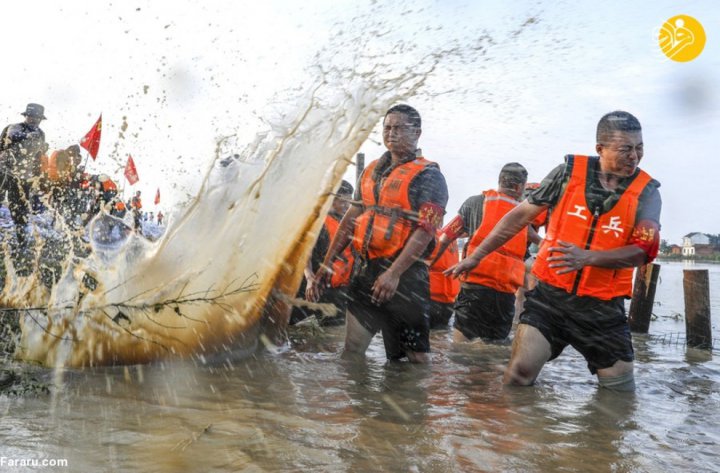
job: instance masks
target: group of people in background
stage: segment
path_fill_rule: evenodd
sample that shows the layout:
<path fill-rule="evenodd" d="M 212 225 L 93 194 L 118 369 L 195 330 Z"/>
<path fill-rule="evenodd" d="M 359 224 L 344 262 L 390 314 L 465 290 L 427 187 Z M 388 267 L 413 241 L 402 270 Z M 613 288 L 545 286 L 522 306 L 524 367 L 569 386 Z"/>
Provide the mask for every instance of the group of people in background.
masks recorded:
<path fill-rule="evenodd" d="M 64 225 L 68 233 L 72 235 L 75 249 L 88 247 L 81 243 L 85 227 L 102 209 L 111 215 L 122 218 L 128 209 L 136 215 L 141 215 L 141 205 L 137 191 L 138 200 L 125 203 L 119 194 L 117 185 L 107 174 L 88 174 L 82 162 L 80 145 L 74 144 L 66 148 L 51 150 L 39 125 L 46 119 L 44 106 L 30 102 L 22 114 L 25 118 L 23 122 L 9 125 L 3 129 L 0 135 L 0 201 L 6 201 L 14 226 L 14 239 L 10 240 L 10 254 L 16 276 L 28 276 L 31 272 L 36 250 L 27 228 L 30 214 L 51 210 Z"/>
<path fill-rule="evenodd" d="M 623 301 L 631 296 L 633 268 L 652 261 L 658 252 L 661 204 L 659 183 L 638 167 L 644 153 L 640 121 L 629 112 L 615 111 L 604 115 L 598 123 L 594 156 L 570 155 L 538 184 L 527 185 L 528 172 L 522 164 L 513 161 L 500 168 L 498 186 L 468 198 L 453 218 L 443 227 L 449 188 L 438 164 L 425 158 L 418 145 L 422 130 L 420 114 L 407 104 L 390 107 L 383 120 L 383 141 L 387 151 L 364 169 L 354 190 L 347 181 L 341 184 L 307 266 L 301 294 L 308 302 L 324 304 L 294 308 L 291 324 L 315 314 L 324 324 L 345 323 L 346 333 L 343 357 L 363 355 L 375 334 L 381 331 L 387 359 L 424 363 L 430 361 L 430 328 L 446 326 L 454 313 L 453 340 L 503 341 L 509 337 L 515 319 L 519 321 L 514 337 L 511 357 L 504 375 L 505 384 L 532 385 L 545 363 L 557 357 L 569 344 L 581 353 L 601 386 L 620 391 L 634 391 L 633 347 Z M 534 263 L 527 248 L 533 243 L 540 246 Z M 523 302 L 516 313 L 516 292 Z M 458 254 L 458 241 L 464 241 L 462 256 Z M 318 312 L 329 303 L 334 310 Z"/>

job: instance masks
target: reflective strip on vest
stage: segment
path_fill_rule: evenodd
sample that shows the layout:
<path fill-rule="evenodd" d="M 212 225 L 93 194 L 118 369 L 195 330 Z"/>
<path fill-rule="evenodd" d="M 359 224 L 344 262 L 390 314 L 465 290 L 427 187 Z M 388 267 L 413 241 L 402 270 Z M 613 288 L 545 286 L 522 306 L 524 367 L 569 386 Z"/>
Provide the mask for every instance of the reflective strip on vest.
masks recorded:
<path fill-rule="evenodd" d="M 639 197 L 643 190 L 652 179 L 648 174 L 641 170 L 622 194 L 612 209 L 603 214 L 590 210 L 585 197 L 589 158 L 577 155 L 569 158 L 572 162 L 572 173 L 564 192 L 556 206 L 552 210 L 546 234 L 533 267 L 533 274 L 543 282 L 579 296 L 590 296 L 602 300 L 610 300 L 616 297 L 630 297 L 632 292 L 633 267 L 616 269 L 589 266 L 566 274 L 557 274 L 558 268 L 550 268 L 547 259 L 550 255 L 549 248 L 556 246 L 559 240 L 593 251 L 606 251 L 624 247 L 629 244 L 635 224 Z"/>
<path fill-rule="evenodd" d="M 487 256 L 472 270 L 466 275 L 465 282 L 482 285 L 496 290 L 500 292 L 513 293 L 523 284 L 525 271 L 524 258 L 526 252 L 528 231 L 526 227 L 514 236 L 497 250 Z M 483 212 L 481 224 L 471 238 L 467 246 L 467 254 L 471 254 L 475 250 L 502 218 L 519 204 L 517 200 L 493 190 L 484 191 Z"/>

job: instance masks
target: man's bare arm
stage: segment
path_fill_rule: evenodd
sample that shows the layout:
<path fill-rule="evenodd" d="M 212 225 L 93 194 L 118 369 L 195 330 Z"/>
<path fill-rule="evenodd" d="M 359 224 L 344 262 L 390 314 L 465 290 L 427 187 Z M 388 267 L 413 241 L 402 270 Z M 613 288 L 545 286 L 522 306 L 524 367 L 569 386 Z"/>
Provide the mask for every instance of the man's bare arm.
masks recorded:
<path fill-rule="evenodd" d="M 435 256 L 432 260 L 428 262 L 428 266 L 432 266 L 441 258 L 443 254 L 452 243 L 454 241 L 458 238 L 463 238 L 467 236 L 467 233 L 463 232 L 463 233 L 453 238 L 448 237 L 447 235 L 443 233 L 438 240 L 439 246 L 438 250 Z"/>
<path fill-rule="evenodd" d="M 466 258 L 444 272 L 444 274 L 458 277 L 462 274 L 471 270 L 477 266 L 484 257 L 496 250 L 518 233 L 529 225 L 546 207 L 532 204 L 525 200 L 502 218 L 489 234 L 475 250 Z"/>
<path fill-rule="evenodd" d="M 529 226 L 528 227 L 528 239 L 531 243 L 538 244 L 538 245 L 541 243 L 542 239 L 535 228 L 531 225 Z"/>
<path fill-rule="evenodd" d="M 323 290 L 323 286 L 331 273 L 332 263 L 337 255 L 340 254 L 351 241 L 353 235 L 355 220 L 362 212 L 361 206 L 351 206 L 344 215 L 339 225 L 336 233 L 329 246 L 322 263 L 316 272 L 314 278 L 307 278 L 308 282 L 306 292 L 306 299 L 314 302 L 318 301 Z"/>
<path fill-rule="evenodd" d="M 591 266 L 615 269 L 625 268 L 639 266 L 643 264 L 647 261 L 647 254 L 643 249 L 635 245 L 628 245 L 623 247 L 610 250 L 586 250 L 569 243 L 558 241 L 558 246 L 549 248 L 549 252 L 553 255 L 548 258 L 549 268 L 563 268 L 556 272 L 562 274 L 579 270 L 586 266 Z"/>

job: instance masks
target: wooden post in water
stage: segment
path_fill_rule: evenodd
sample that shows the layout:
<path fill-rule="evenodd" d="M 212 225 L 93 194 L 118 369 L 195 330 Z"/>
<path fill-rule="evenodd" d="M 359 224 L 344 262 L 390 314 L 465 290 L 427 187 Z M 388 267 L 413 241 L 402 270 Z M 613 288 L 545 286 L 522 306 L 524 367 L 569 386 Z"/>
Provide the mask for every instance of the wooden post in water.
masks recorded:
<path fill-rule="evenodd" d="M 684 276 L 683 281 L 685 305 L 686 335 L 687 345 L 691 347 L 700 348 L 712 348 L 711 322 L 709 288 L 709 277 L 708 270 L 684 270 Z"/>
<path fill-rule="evenodd" d="M 629 325 L 632 332 L 639 333 L 648 333 L 652 312 L 656 290 L 657 281 L 660 270 L 660 265 L 653 263 L 639 267 L 636 274 L 632 297 L 629 312 Z"/>
<path fill-rule="evenodd" d="M 356 158 L 356 186 L 360 185 L 359 184 L 361 175 L 364 169 L 365 157 L 364 153 L 357 153 Z"/>

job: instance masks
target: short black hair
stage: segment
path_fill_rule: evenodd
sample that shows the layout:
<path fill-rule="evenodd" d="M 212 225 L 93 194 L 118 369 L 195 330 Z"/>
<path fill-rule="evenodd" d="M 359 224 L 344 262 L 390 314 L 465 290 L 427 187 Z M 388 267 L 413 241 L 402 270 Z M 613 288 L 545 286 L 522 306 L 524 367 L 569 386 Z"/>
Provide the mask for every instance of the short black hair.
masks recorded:
<path fill-rule="evenodd" d="M 526 168 L 519 163 L 515 162 L 511 162 L 503 166 L 499 175 L 499 185 L 503 187 L 511 187 L 517 185 L 526 185 L 528 174 Z"/>
<path fill-rule="evenodd" d="M 352 195 L 354 190 L 352 185 L 347 181 L 346 180 L 342 180 L 341 184 L 337 192 L 338 195 Z"/>
<path fill-rule="evenodd" d="M 384 119 L 391 113 L 401 113 L 407 116 L 409 120 L 410 124 L 418 128 L 421 128 L 421 118 L 419 112 L 414 108 L 408 105 L 404 104 L 399 104 L 390 108 L 386 113 Z"/>
<path fill-rule="evenodd" d="M 76 144 L 69 146 L 65 151 L 71 155 L 74 156 L 80 157 L 81 153 L 80 146 Z"/>
<path fill-rule="evenodd" d="M 615 132 L 636 132 L 641 131 L 641 126 L 639 120 L 634 116 L 628 112 L 616 110 L 608 113 L 603 116 L 598 123 L 596 135 L 596 142 L 601 144 L 610 139 Z"/>

